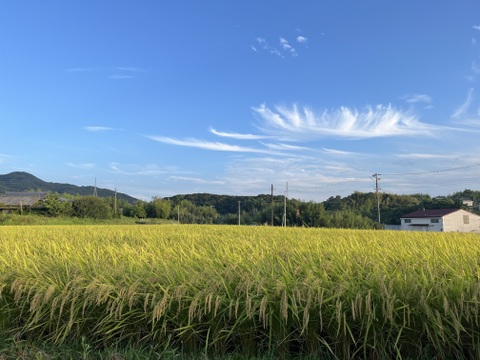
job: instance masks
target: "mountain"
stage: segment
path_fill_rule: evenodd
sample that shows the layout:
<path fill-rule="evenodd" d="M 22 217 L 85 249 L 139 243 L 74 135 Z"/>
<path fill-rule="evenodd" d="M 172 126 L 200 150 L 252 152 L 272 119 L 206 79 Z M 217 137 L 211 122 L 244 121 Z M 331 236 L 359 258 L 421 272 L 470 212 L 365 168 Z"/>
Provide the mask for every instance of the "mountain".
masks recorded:
<path fill-rule="evenodd" d="M 79 186 L 62 183 L 46 182 L 27 172 L 13 172 L 4 175 L 0 175 L 0 193 L 11 192 L 36 191 L 55 192 L 61 194 L 65 193 L 73 195 L 80 195 L 84 196 L 89 195 L 93 195 L 94 191 L 94 186 Z M 113 197 L 115 193 L 114 191 L 106 189 L 97 188 L 97 195 L 101 197 Z M 131 204 L 139 200 L 126 194 L 117 192 L 117 199 L 123 199 Z"/>

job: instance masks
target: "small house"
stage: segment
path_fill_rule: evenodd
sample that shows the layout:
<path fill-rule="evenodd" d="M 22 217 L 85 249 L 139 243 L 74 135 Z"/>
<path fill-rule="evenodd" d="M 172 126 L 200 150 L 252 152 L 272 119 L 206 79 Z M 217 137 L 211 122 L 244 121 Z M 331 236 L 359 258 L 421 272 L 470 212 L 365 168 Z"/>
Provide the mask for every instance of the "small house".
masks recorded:
<path fill-rule="evenodd" d="M 8 192 L 4 194 L 0 194 L 0 213 L 9 213 L 13 211 L 18 211 L 23 212 L 24 210 L 39 209 L 43 209 L 44 205 L 43 203 L 47 195 L 47 192 Z"/>
<path fill-rule="evenodd" d="M 454 232 L 475 232 L 480 233 L 480 216 L 462 209 L 433 209 L 429 210 L 420 210 L 401 216 L 401 230 L 414 231 Z"/>

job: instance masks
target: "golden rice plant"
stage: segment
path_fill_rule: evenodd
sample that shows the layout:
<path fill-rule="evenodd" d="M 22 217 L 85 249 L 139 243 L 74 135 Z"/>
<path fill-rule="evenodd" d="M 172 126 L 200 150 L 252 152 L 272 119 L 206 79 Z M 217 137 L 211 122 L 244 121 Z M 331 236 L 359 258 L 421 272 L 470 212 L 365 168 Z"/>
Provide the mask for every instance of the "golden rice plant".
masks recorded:
<path fill-rule="evenodd" d="M 416 358 L 430 354 L 447 358 L 474 358 L 479 354 L 480 248 L 479 235 L 403 232 L 228 226 L 150 226 L 146 225 L 98 226 L 0 226 L 0 332 L 4 337 L 48 341 L 54 344 L 86 340 L 99 347 L 114 345 L 169 347 L 210 354 L 234 352 L 251 355 L 275 352 L 281 356 L 328 353 L 337 358 Z"/>

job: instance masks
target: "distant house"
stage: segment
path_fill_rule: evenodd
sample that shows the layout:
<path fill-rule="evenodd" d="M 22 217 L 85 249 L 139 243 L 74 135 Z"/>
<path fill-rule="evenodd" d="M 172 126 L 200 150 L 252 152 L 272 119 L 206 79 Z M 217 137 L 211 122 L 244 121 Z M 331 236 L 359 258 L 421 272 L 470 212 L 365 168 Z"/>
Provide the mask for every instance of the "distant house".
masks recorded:
<path fill-rule="evenodd" d="M 8 192 L 4 194 L 0 194 L 0 213 L 9 213 L 13 211 L 18 211 L 22 212 L 27 209 L 43 209 L 44 207 L 43 203 L 47 195 L 47 192 Z"/>
<path fill-rule="evenodd" d="M 474 206 L 474 201 L 470 199 L 462 199 L 461 202 L 462 200 L 462 205 L 467 206 L 469 208 L 473 208 Z"/>
<path fill-rule="evenodd" d="M 401 230 L 414 231 L 454 232 L 476 232 L 480 233 L 480 216 L 462 209 L 434 209 L 430 210 L 420 210 L 401 216 Z"/>

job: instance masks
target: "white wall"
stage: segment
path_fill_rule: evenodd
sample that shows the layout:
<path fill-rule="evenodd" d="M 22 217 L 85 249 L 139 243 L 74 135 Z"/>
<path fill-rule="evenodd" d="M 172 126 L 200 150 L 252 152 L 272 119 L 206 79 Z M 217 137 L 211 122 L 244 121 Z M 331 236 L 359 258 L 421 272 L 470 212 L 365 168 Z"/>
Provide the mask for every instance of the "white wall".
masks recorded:
<path fill-rule="evenodd" d="M 408 219 L 401 219 L 401 230 L 410 231 L 433 231 L 440 232 L 438 231 L 449 232 L 476 232 L 480 233 L 480 216 L 463 210 L 460 210 L 446 215 L 442 218 L 411 218 L 409 224 L 404 221 Z M 436 220 L 431 219 L 438 219 L 438 223 L 435 223 Z M 419 225 L 426 225 L 424 226 L 417 226 Z"/>
<path fill-rule="evenodd" d="M 445 225 L 444 227 L 444 231 L 463 232 L 480 232 L 480 216 L 463 210 L 460 210 L 453 213 L 444 216 L 444 221 Z"/>
<path fill-rule="evenodd" d="M 432 222 L 431 218 L 411 218 L 409 223 L 405 223 L 405 219 L 401 219 L 401 230 L 412 231 L 432 231 L 436 232 L 443 231 L 443 218 L 433 218 L 438 219 L 439 223 Z M 424 226 L 418 226 L 420 225 L 426 225 Z"/>

